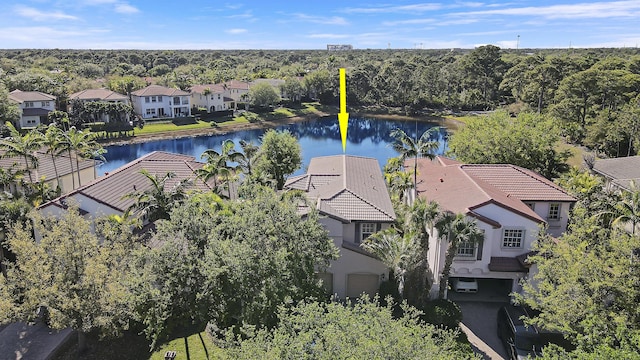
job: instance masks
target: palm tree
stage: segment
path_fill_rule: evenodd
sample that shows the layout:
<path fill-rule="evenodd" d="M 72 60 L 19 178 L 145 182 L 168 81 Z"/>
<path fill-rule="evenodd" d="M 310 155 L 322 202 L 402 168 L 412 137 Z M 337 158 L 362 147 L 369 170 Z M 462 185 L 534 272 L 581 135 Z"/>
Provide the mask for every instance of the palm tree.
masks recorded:
<path fill-rule="evenodd" d="M 50 154 L 52 161 L 58 189 L 61 189 L 59 173 L 58 172 L 56 163 L 56 159 L 64 150 L 64 134 L 61 129 L 54 124 L 50 124 L 47 128 L 43 138 L 43 145 L 47 148 L 45 153 Z"/>
<path fill-rule="evenodd" d="M 435 133 L 439 131 L 439 127 L 432 127 L 424 132 L 419 139 L 411 138 L 407 133 L 400 129 L 394 129 L 390 134 L 395 140 L 391 147 L 398 152 L 402 161 L 412 157 L 414 158 L 414 192 L 417 187 L 417 161 L 418 157 L 426 157 L 432 160 L 435 156 L 434 152 L 438 149 L 439 145 L 438 141 L 432 141 L 428 139 Z M 418 194 L 414 193 L 414 198 Z"/>
<path fill-rule="evenodd" d="M 449 211 L 446 211 L 441 213 L 435 223 L 435 225 L 441 237 L 441 241 L 447 241 L 448 245 L 443 268 L 440 278 L 439 291 L 439 298 L 443 299 L 446 290 L 450 274 L 451 266 L 459 245 L 463 243 L 472 243 L 476 244 L 481 241 L 484 235 L 482 231 L 477 227 L 477 223 L 473 220 L 467 220 L 465 214 L 455 214 Z"/>
<path fill-rule="evenodd" d="M 206 165 L 196 171 L 197 175 L 206 181 L 212 178 L 214 179 L 214 187 L 217 188 L 217 178 L 220 177 L 224 178 L 227 184 L 229 198 L 231 198 L 231 187 L 229 183 L 229 179 L 235 172 L 237 165 L 230 165 L 229 162 L 236 163 L 240 163 L 245 156 L 241 153 L 236 151 L 234 142 L 229 139 L 222 142 L 222 146 L 220 152 L 210 149 L 206 150 L 202 155 L 206 160 Z"/>
<path fill-rule="evenodd" d="M 16 198 L 18 194 L 17 190 L 18 188 L 18 180 L 20 180 L 24 174 L 25 170 L 19 168 L 19 164 L 13 163 L 10 168 L 6 169 L 0 167 L 0 185 L 4 190 L 7 193 Z"/>
<path fill-rule="evenodd" d="M 432 281 L 429 270 L 428 256 L 430 235 L 433 233 L 435 222 L 441 211 L 438 203 L 432 201 L 428 202 L 422 198 L 417 198 L 413 204 L 408 209 L 408 213 L 405 220 L 404 232 L 409 233 L 416 238 L 419 243 L 420 255 L 419 264 L 416 268 L 415 273 L 410 279 L 418 282 L 414 287 L 417 303 L 422 304 L 428 298 Z"/>
<path fill-rule="evenodd" d="M 187 196 L 186 189 L 192 185 L 192 179 L 184 179 L 176 183 L 171 189 L 167 190 L 166 187 L 167 181 L 175 178 L 176 174 L 172 172 L 168 172 L 164 176 L 160 177 L 156 174 L 153 175 L 144 169 L 139 172 L 148 179 L 151 185 L 149 188 L 143 191 L 135 191 L 124 196 L 123 198 L 135 199 L 135 202 L 127 210 L 141 215 L 146 218 L 151 222 L 161 219 L 169 219 L 171 210 L 185 200 Z"/>
<path fill-rule="evenodd" d="M 102 155 L 107 152 L 99 143 L 95 141 L 95 137 L 93 137 L 86 143 L 81 156 L 83 158 L 90 159 L 94 159 L 94 164 L 93 168 L 94 172 L 94 179 L 98 178 L 97 177 L 97 168 L 95 164 L 96 161 L 106 162 L 106 158 Z"/>
<path fill-rule="evenodd" d="M 0 140 L 0 149 L 2 149 L 6 152 L 1 157 L 22 157 L 25 162 L 25 171 L 28 173 L 30 182 L 34 182 L 31 171 L 32 168 L 37 168 L 38 162 L 35 152 L 41 148 L 42 144 L 42 134 L 36 130 L 32 130 L 28 132 L 23 136 L 18 131 L 9 121 L 5 125 L 10 132 L 10 136 Z"/>
<path fill-rule="evenodd" d="M 383 263 L 391 269 L 398 283 L 398 291 L 401 297 L 403 296 L 405 283 L 405 277 L 407 273 L 413 269 L 419 264 L 420 254 L 419 244 L 414 237 L 407 234 L 401 236 L 395 228 L 387 228 L 368 237 L 361 245 L 361 247 L 378 257 Z"/>
<path fill-rule="evenodd" d="M 615 206 L 615 210 L 617 217 L 610 223 L 615 226 L 621 224 L 631 224 L 631 234 L 635 235 L 636 229 L 640 223 L 640 189 L 632 179 L 628 191 L 623 191 L 621 195 L 622 199 Z"/>
<path fill-rule="evenodd" d="M 238 158 L 239 167 L 243 172 L 249 176 L 253 175 L 252 174 L 252 169 L 255 165 L 255 161 L 257 160 L 257 155 L 259 150 L 259 146 L 250 142 L 244 140 L 240 140 L 239 143 L 242 150 L 244 156 Z"/>
<path fill-rule="evenodd" d="M 84 152 L 92 138 L 91 134 L 87 132 L 79 131 L 73 125 L 65 134 L 64 148 L 68 153 L 70 161 L 73 183 L 73 187 L 75 190 L 75 180 L 73 177 L 74 170 L 73 165 L 73 158 L 75 158 L 77 176 L 78 178 L 78 187 L 82 186 L 81 183 L 81 174 L 79 166 L 79 158 L 80 154 Z"/>

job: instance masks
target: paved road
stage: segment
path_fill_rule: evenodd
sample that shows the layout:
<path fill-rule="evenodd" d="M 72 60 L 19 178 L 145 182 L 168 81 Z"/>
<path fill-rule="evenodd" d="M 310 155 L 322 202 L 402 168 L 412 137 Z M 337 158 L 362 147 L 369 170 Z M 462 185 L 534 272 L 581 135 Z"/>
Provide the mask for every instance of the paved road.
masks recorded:
<path fill-rule="evenodd" d="M 459 301 L 458 304 L 462 311 L 463 318 L 461 328 L 466 334 L 475 351 L 483 356 L 484 359 L 507 359 L 507 354 L 502 343 L 497 335 L 497 311 L 505 303 L 497 302 L 485 302 Z"/>

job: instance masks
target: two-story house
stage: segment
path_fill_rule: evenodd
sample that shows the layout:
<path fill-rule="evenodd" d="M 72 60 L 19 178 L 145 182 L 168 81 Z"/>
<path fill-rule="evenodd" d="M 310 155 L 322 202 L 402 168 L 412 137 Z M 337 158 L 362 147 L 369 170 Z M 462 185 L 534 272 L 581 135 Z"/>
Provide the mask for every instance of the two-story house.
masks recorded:
<path fill-rule="evenodd" d="M 69 112 L 73 111 L 73 106 L 76 101 L 85 102 L 101 102 L 118 103 L 129 104 L 129 100 L 126 95 L 121 94 L 107 89 L 101 88 L 103 89 L 90 89 L 84 90 L 74 93 L 69 96 Z M 94 120 L 107 123 L 110 122 L 110 113 L 105 113 L 100 115 L 100 118 Z M 122 114 L 127 120 L 128 118 L 128 114 Z"/>
<path fill-rule="evenodd" d="M 577 201 L 557 185 L 534 172 L 517 166 L 506 164 L 464 164 L 438 156 L 435 160 L 418 159 L 417 194 L 429 201 L 436 201 L 443 210 L 464 214 L 471 219 L 475 219 L 478 226 L 484 234 L 484 239 L 478 243 L 459 244 L 450 274 L 451 278 L 462 277 L 497 280 L 513 292 L 520 291 L 519 280 L 529 274 L 530 266 L 526 259 L 541 229 L 546 228 L 547 234 L 558 237 L 566 230 L 570 208 Z M 435 230 L 431 230 L 428 259 L 434 278 L 433 294 L 437 293 L 439 276 L 442 272 L 448 244 Z"/>
<path fill-rule="evenodd" d="M 640 156 L 630 156 L 628 157 L 601 159 L 596 160 L 593 167 L 593 172 L 601 176 L 605 179 L 606 186 L 611 190 L 630 190 L 632 180 L 636 186 L 640 186 Z"/>
<path fill-rule="evenodd" d="M 231 80 L 221 84 L 224 89 L 224 96 L 228 98 L 228 109 L 232 109 L 237 110 L 239 104 L 246 104 L 248 100 L 249 84 L 245 82 L 236 80 Z"/>
<path fill-rule="evenodd" d="M 234 100 L 225 96 L 225 88 L 220 84 L 205 84 L 203 85 L 195 85 L 190 88 L 190 93 L 191 105 L 195 108 L 205 108 L 210 113 L 220 111 L 228 110 L 230 104 Z"/>
<path fill-rule="evenodd" d="M 144 119 L 153 118 L 171 118 L 189 116 L 191 115 L 190 93 L 174 88 L 170 88 L 158 85 L 151 85 L 131 93 L 135 113 Z"/>
<path fill-rule="evenodd" d="M 381 282 L 389 277 L 388 268 L 383 263 L 360 247 L 361 242 L 375 232 L 390 226 L 395 219 L 395 214 L 377 159 L 345 155 L 312 158 L 306 174 L 289 178 L 285 184 L 285 189 L 295 189 L 304 191 L 311 205 L 315 207 L 322 216 L 321 221 L 341 254 L 339 258 L 331 263 L 326 273 L 319 274 L 328 292 L 342 298 L 360 296 L 363 292 L 372 296 L 377 293 Z"/>
<path fill-rule="evenodd" d="M 39 125 L 48 123 L 47 117 L 48 113 L 55 110 L 56 97 L 52 95 L 36 91 L 26 91 L 14 90 L 8 94 L 9 100 L 17 103 L 21 112 L 21 116 L 19 122 L 16 127 L 24 129 L 37 127 Z"/>

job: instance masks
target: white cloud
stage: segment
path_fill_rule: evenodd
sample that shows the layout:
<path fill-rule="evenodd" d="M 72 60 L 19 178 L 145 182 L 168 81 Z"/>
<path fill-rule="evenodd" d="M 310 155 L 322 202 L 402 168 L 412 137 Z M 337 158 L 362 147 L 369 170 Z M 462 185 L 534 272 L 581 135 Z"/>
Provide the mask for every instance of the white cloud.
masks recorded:
<path fill-rule="evenodd" d="M 349 13 L 367 13 L 371 14 L 376 13 L 420 13 L 430 11 L 439 10 L 443 8 L 442 4 L 434 3 L 420 3 L 422 4 L 402 5 L 396 6 L 392 5 L 384 6 L 362 7 L 358 8 L 346 8 L 341 11 Z"/>
<path fill-rule="evenodd" d="M 423 18 L 425 19 L 410 19 L 406 20 L 390 21 L 386 21 L 382 23 L 383 25 L 388 26 L 407 25 L 426 24 L 430 24 L 435 22 L 437 20 L 428 18 Z"/>
<path fill-rule="evenodd" d="M 14 7 L 14 10 L 18 15 L 32 19 L 36 21 L 57 20 L 79 20 L 76 16 L 66 14 L 62 12 L 58 11 L 41 11 L 37 9 L 25 6 L 18 5 Z"/>
<path fill-rule="evenodd" d="M 233 28 L 235 29 L 231 29 L 225 30 L 226 33 L 231 34 L 240 34 L 248 32 L 248 30 L 247 29 L 239 28 Z"/>
<path fill-rule="evenodd" d="M 314 23 L 329 25 L 347 25 L 350 23 L 344 18 L 335 16 L 331 17 L 313 16 L 301 13 L 295 13 L 291 15 L 294 16 L 296 20 Z"/>
<path fill-rule="evenodd" d="M 584 3 L 542 6 L 518 7 L 461 13 L 453 14 L 462 16 L 475 15 L 517 15 L 522 16 L 541 17 L 549 19 L 573 19 L 596 18 L 629 17 L 636 17 L 640 16 L 640 1 L 634 0 L 630 1 L 622 1 L 604 2 Z"/>
<path fill-rule="evenodd" d="M 125 3 L 117 3 L 115 7 L 115 11 L 119 13 L 126 14 L 132 14 L 140 12 L 141 11 L 137 8 L 129 4 Z"/>

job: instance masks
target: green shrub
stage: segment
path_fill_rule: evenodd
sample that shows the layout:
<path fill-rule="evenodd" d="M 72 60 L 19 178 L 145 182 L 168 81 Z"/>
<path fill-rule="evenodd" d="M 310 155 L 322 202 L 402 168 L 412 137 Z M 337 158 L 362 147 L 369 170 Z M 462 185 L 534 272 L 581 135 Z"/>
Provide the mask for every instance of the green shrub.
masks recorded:
<path fill-rule="evenodd" d="M 441 325 L 449 329 L 457 328 L 462 319 L 462 313 L 460 307 L 455 303 L 447 299 L 439 299 L 428 302 L 423 310 L 424 314 L 423 320 L 434 325 Z"/>

